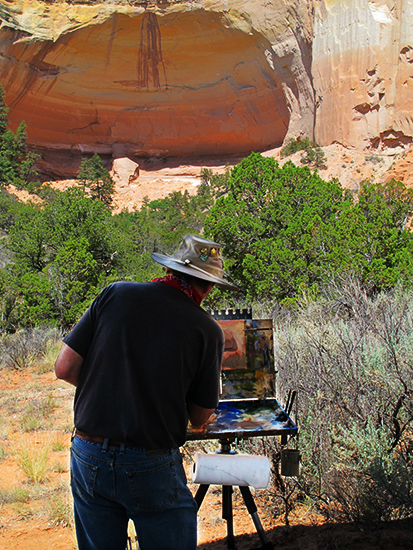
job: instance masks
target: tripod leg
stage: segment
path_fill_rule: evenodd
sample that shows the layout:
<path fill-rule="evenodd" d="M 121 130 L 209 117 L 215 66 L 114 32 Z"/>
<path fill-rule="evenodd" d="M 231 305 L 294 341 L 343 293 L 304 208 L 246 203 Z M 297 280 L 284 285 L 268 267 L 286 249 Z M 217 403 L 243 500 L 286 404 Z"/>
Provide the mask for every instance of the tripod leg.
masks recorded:
<path fill-rule="evenodd" d="M 235 540 L 233 528 L 232 496 L 233 490 L 232 486 L 224 485 L 222 488 L 222 517 L 227 523 L 227 548 L 230 550 L 238 550 L 235 544 Z"/>
<path fill-rule="evenodd" d="M 208 490 L 209 486 L 208 484 L 201 484 L 198 489 L 194 498 L 196 502 L 197 506 L 198 511 Z"/>
<path fill-rule="evenodd" d="M 250 490 L 248 486 L 240 486 L 240 490 L 242 495 L 248 511 L 251 516 L 262 544 L 262 550 L 273 550 L 273 546 L 271 542 L 268 542 L 267 538 L 264 531 L 260 520 L 258 516 L 257 508 L 254 501 Z"/>

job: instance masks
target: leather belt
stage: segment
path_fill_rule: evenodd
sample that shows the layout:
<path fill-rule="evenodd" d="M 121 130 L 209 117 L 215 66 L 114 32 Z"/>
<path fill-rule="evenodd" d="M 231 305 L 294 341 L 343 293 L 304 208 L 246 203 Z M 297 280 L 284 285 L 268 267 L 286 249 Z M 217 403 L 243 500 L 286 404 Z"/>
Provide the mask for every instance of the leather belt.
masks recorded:
<path fill-rule="evenodd" d="M 77 437 L 86 441 L 94 443 L 103 445 L 106 439 L 106 438 L 101 437 L 88 434 L 77 429 L 74 429 L 73 436 L 77 436 Z M 108 446 L 120 447 L 124 446 L 126 448 L 139 448 L 137 444 L 129 442 L 124 442 L 116 440 L 108 439 Z M 143 449 L 147 455 L 159 455 L 166 454 L 170 449 Z"/>

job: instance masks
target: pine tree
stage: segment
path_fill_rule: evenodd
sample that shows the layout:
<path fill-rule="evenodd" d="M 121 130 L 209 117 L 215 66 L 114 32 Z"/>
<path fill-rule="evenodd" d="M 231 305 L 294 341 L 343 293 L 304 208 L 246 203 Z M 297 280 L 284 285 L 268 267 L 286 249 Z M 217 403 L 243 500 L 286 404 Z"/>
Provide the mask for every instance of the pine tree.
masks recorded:
<path fill-rule="evenodd" d="M 9 123 L 7 116 L 8 116 L 8 107 L 6 106 L 5 99 L 5 92 L 3 87 L 0 83 L 0 139 L 2 135 L 3 136 L 6 130 Z"/>
<path fill-rule="evenodd" d="M 77 177 L 82 183 L 84 189 L 88 188 L 91 199 L 97 199 L 99 200 L 108 207 L 110 207 L 114 190 L 114 182 L 108 171 L 104 167 L 98 154 L 95 153 L 92 158 L 83 160 L 80 167 Z"/>

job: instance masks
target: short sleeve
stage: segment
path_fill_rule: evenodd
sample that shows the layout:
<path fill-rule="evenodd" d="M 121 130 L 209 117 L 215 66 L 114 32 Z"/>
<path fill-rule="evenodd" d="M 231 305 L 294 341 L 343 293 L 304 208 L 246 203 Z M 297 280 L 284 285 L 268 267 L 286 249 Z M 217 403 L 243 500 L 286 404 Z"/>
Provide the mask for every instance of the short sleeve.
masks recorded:
<path fill-rule="evenodd" d="M 86 357 L 94 336 L 95 327 L 95 323 L 99 309 L 110 291 L 112 284 L 103 290 L 96 298 L 89 309 L 86 312 L 68 335 L 62 341 L 84 358 Z"/>

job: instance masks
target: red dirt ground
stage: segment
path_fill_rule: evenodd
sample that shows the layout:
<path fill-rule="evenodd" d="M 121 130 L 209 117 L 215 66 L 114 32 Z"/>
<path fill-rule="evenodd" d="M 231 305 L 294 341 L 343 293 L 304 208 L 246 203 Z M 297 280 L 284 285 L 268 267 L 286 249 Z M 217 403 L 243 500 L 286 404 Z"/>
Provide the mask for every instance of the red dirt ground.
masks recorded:
<path fill-rule="evenodd" d="M 70 499 L 68 484 L 69 472 L 69 454 L 72 390 L 69 386 L 55 379 L 53 372 L 38 374 L 34 369 L 14 372 L 2 369 L 0 373 L 0 416 L 2 420 L 0 432 L 0 447 L 5 450 L 4 457 L 0 462 L 0 550 L 43 550 L 50 547 L 56 550 L 73 550 L 77 548 L 73 528 L 62 525 L 56 519 L 50 518 L 44 510 L 53 493 L 63 486 L 68 503 Z M 285 528 L 281 518 L 274 518 L 266 507 L 259 500 L 259 492 L 256 493 L 258 512 L 268 540 L 273 543 L 274 549 L 293 550 L 413 550 L 413 525 L 405 522 L 394 522 L 378 529 L 371 529 L 355 524 L 326 523 L 322 517 L 316 515 L 304 507 L 293 512 L 290 517 L 290 526 Z M 29 483 L 18 465 L 16 448 L 23 439 L 29 443 L 33 449 L 39 449 L 43 445 L 59 442 L 60 448 L 50 453 L 47 479 L 37 486 L 38 494 L 36 498 L 11 503 L 6 501 L 5 495 L 18 488 L 29 493 L 36 490 L 36 486 Z M 198 550 L 226 550 L 226 522 L 222 520 L 221 499 L 221 488 L 214 486 L 209 489 L 198 515 Z M 260 548 L 260 542 L 253 523 L 244 504 L 238 488 L 234 488 L 233 500 L 234 530 L 238 550 L 249 550 Z M 23 434 L 16 429 L 27 405 L 40 400 L 54 398 L 56 407 L 47 415 L 48 429 Z M 189 482 L 190 489 L 195 493 L 197 486 Z M 189 472 L 191 465 L 189 461 L 187 467 Z"/>

